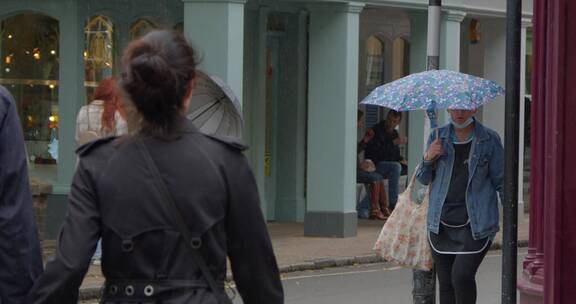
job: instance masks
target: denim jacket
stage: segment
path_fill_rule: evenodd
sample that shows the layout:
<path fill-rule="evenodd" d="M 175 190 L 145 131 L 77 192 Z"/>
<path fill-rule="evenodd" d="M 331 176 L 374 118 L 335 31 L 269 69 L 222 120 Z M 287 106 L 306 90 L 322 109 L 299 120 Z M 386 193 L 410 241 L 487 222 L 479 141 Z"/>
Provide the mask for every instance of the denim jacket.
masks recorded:
<path fill-rule="evenodd" d="M 469 175 L 466 192 L 466 205 L 474 240 L 488 237 L 493 238 L 499 229 L 499 216 L 497 192 L 502 196 L 504 169 L 504 150 L 499 135 L 494 131 L 485 127 L 476 120 L 468 167 Z M 444 154 L 433 161 L 423 161 L 416 172 L 418 181 L 425 185 L 430 185 L 429 207 L 427 221 L 428 229 L 437 234 L 439 230 L 440 219 L 443 205 L 447 195 L 452 173 L 455 152 L 451 140 L 451 133 L 455 131 L 451 125 L 447 125 L 438 129 L 438 135 L 441 139 L 443 146 Z M 433 131 L 428 140 L 428 147 L 435 139 L 437 131 Z"/>

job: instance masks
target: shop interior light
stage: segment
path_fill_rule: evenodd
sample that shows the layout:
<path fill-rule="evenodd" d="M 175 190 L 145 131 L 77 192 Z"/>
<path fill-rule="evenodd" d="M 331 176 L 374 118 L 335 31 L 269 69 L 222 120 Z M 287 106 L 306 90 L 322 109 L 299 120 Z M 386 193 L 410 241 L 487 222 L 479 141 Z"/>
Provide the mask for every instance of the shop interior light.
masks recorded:
<path fill-rule="evenodd" d="M 39 60 L 41 57 L 40 50 L 37 48 L 36 47 L 33 51 L 33 57 L 37 60 Z"/>
<path fill-rule="evenodd" d="M 10 72 L 10 68 L 6 67 L 8 68 L 5 68 L 5 72 L 8 73 Z"/>
<path fill-rule="evenodd" d="M 57 54 L 56 53 L 56 51 L 54 50 L 52 50 L 49 52 L 53 55 Z"/>
<path fill-rule="evenodd" d="M 50 89 L 54 89 L 55 87 L 55 85 L 54 84 L 50 84 L 49 87 Z"/>
<path fill-rule="evenodd" d="M 13 37 L 10 33 L 8 36 L 8 39 L 12 39 Z"/>

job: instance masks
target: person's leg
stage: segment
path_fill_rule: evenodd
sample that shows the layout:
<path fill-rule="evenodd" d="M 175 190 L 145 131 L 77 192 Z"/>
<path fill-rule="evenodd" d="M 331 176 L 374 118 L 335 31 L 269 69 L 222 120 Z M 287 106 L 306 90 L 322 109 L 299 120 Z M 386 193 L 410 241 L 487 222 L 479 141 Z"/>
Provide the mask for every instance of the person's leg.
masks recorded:
<path fill-rule="evenodd" d="M 378 186 L 379 181 L 376 182 L 374 182 L 369 185 L 370 191 L 370 195 L 371 209 L 370 218 L 372 219 L 385 220 L 388 218 L 382 214 L 379 203 L 380 197 L 382 195 Z"/>
<path fill-rule="evenodd" d="M 388 179 L 388 187 L 389 207 L 392 211 L 394 209 L 398 198 L 399 186 L 399 180 L 402 167 L 400 163 L 395 161 L 390 162 L 388 161 L 382 161 L 377 164 L 376 171 L 384 177 Z"/>
<path fill-rule="evenodd" d="M 432 254 L 435 265 L 435 269 L 437 274 L 439 284 L 439 288 L 440 304 L 454 304 L 456 303 L 453 285 L 452 284 L 452 269 L 454 261 L 455 255 L 444 254 L 440 254 L 432 250 Z"/>
<path fill-rule="evenodd" d="M 380 189 L 375 185 L 382 182 L 383 177 L 377 173 L 373 172 L 369 172 L 358 170 L 357 173 L 357 182 L 365 184 L 370 201 L 370 219 L 378 219 L 382 220 L 387 218 L 382 215 L 379 204 L 381 193 Z"/>
<path fill-rule="evenodd" d="M 485 250 L 476 254 L 461 254 L 456 256 L 452 270 L 452 284 L 453 286 L 457 304 L 475 304 L 477 296 L 477 288 L 475 278 L 478 269 L 490 246 L 487 246 Z"/>
<path fill-rule="evenodd" d="M 381 179 L 380 181 L 376 182 L 375 185 L 379 190 L 380 195 L 379 196 L 379 201 L 380 209 L 382 213 L 385 217 L 389 217 L 391 212 L 390 211 L 388 205 L 388 199 L 383 182 Z"/>

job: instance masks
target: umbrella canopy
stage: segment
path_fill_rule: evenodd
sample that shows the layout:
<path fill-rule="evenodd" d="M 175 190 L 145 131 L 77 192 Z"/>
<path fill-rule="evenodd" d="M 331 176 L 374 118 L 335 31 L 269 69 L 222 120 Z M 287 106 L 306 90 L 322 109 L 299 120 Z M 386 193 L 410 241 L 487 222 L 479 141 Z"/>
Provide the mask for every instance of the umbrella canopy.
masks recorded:
<path fill-rule="evenodd" d="M 413 74 L 387 84 L 377 87 L 360 103 L 368 105 L 376 105 L 390 108 L 398 111 L 448 109 L 461 109 L 470 110 L 475 109 L 488 102 L 492 101 L 499 95 L 504 95 L 504 89 L 495 82 L 463 73 L 447 70 L 432 70 Z"/>
<path fill-rule="evenodd" d="M 224 81 L 216 76 L 212 76 L 197 70 L 196 85 L 194 89 L 190 107 L 187 116 L 202 133 L 236 138 L 241 140 L 243 132 L 243 125 L 240 102 L 231 89 Z"/>

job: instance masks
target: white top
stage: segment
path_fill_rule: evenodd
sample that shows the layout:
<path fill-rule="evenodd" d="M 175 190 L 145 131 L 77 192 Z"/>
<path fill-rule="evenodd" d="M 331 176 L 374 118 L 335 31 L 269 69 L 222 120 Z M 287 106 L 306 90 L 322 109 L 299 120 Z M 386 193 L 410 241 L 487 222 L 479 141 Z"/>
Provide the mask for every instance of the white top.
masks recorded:
<path fill-rule="evenodd" d="M 113 132 L 105 132 L 101 130 L 102 128 L 101 118 L 104 110 L 104 102 L 101 100 L 94 100 L 89 104 L 81 107 L 78 113 L 76 124 L 76 128 L 75 139 L 78 145 L 81 138 L 82 133 L 90 131 L 97 133 L 100 137 L 113 136 L 118 136 L 128 133 L 126 121 L 117 110 L 115 114 L 116 127 Z"/>

